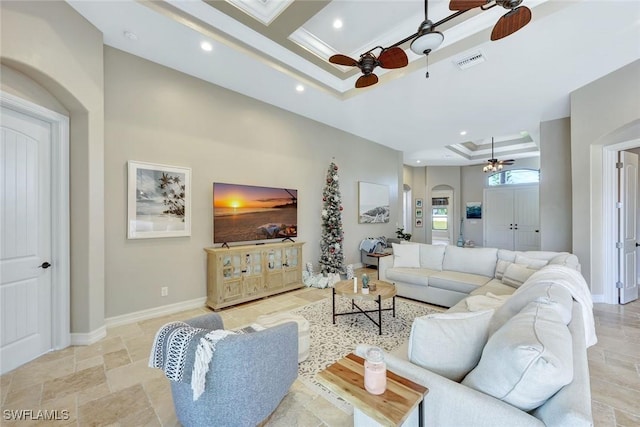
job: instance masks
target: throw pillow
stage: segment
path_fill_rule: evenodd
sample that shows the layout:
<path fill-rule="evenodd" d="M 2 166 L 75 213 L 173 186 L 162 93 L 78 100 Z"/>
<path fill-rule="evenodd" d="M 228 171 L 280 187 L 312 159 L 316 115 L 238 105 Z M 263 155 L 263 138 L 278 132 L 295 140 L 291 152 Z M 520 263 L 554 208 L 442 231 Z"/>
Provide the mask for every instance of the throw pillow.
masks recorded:
<path fill-rule="evenodd" d="M 410 362 L 457 382 L 461 381 L 469 371 L 475 367 L 479 360 L 484 346 L 488 338 L 488 328 L 494 309 L 475 312 L 441 313 L 416 318 L 413 323 L 409 340 L 408 355 Z"/>
<path fill-rule="evenodd" d="M 529 411 L 540 406 L 560 389 L 573 380 L 573 367 L 572 338 L 568 328 L 563 322 L 557 312 L 538 302 L 532 302 L 511 319 L 490 338 L 485 346 L 479 363 L 464 379 L 462 384 L 506 402 L 524 411 Z"/>
<path fill-rule="evenodd" d="M 495 278 L 498 279 L 502 279 L 505 271 L 507 268 L 511 263 L 511 262 L 502 259 L 498 259 L 496 266 Z"/>
<path fill-rule="evenodd" d="M 398 244 L 392 243 L 393 249 L 394 262 L 393 267 L 401 267 L 420 268 L 420 259 L 419 244 Z"/>
<path fill-rule="evenodd" d="M 525 265 L 514 263 L 510 263 L 507 267 L 502 277 L 502 283 L 510 286 L 516 288 L 518 288 L 537 270 L 529 268 Z"/>
<path fill-rule="evenodd" d="M 547 265 L 548 261 L 546 260 L 529 257 L 520 254 L 516 254 L 515 263 L 525 265 L 529 268 L 537 270 Z"/>

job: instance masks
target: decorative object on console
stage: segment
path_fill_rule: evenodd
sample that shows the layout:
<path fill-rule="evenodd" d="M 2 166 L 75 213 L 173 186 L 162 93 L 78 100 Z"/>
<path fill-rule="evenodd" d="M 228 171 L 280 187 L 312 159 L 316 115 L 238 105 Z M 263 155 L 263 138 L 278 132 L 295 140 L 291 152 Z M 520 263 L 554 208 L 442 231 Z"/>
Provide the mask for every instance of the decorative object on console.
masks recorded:
<path fill-rule="evenodd" d="M 191 236 L 191 169 L 189 168 L 132 161 L 128 161 L 128 205 L 127 238 L 132 239 Z"/>
<path fill-rule="evenodd" d="M 461 219 L 461 221 L 459 237 L 457 241 L 457 245 L 458 247 L 462 247 L 464 246 L 463 229 L 463 219 Z"/>
<path fill-rule="evenodd" d="M 398 238 L 403 240 L 408 241 L 410 240 L 412 235 L 409 233 L 405 233 L 403 228 L 398 227 L 396 231 L 396 234 Z"/>
<path fill-rule="evenodd" d="M 434 23 L 428 19 L 428 0 L 424 1 L 424 20 L 419 26 L 417 32 L 387 47 L 377 46 L 361 54 L 359 61 L 342 54 L 336 54 L 329 57 L 329 62 L 340 65 L 358 67 L 363 74 L 355 83 L 355 88 L 362 88 L 378 83 L 378 78 L 373 71 L 378 66 L 389 69 L 400 68 L 408 65 L 408 59 L 403 49 L 398 47 L 411 40 L 410 49 L 418 55 L 426 55 L 428 62 L 428 55 L 442 44 L 444 37 L 442 33 L 434 30 L 439 26 L 471 10 L 479 7 L 484 11 L 499 5 L 510 11 L 501 17 L 495 25 L 491 34 L 491 41 L 498 40 L 517 31 L 526 25 L 531 19 L 531 10 L 525 6 L 520 6 L 523 0 L 470 0 L 450 0 L 449 9 L 456 12 Z M 380 48 L 380 52 L 377 57 L 372 52 Z M 426 77 L 430 75 L 427 70 Z"/>
<path fill-rule="evenodd" d="M 390 215 L 389 186 L 364 182 L 359 182 L 359 223 L 388 223 Z"/>
<path fill-rule="evenodd" d="M 297 190 L 293 189 L 265 187 L 249 185 L 213 183 L 213 222 L 214 234 L 213 239 L 214 243 L 242 242 L 270 239 L 290 239 L 297 236 Z"/>
<path fill-rule="evenodd" d="M 328 169 L 326 179 L 326 183 L 323 193 L 323 208 L 321 214 L 322 227 L 320 247 L 321 251 L 319 263 L 322 274 L 330 273 L 340 273 L 344 271 L 343 233 L 341 214 L 343 208 L 341 204 L 341 198 L 339 186 L 338 166 L 332 161 Z"/>

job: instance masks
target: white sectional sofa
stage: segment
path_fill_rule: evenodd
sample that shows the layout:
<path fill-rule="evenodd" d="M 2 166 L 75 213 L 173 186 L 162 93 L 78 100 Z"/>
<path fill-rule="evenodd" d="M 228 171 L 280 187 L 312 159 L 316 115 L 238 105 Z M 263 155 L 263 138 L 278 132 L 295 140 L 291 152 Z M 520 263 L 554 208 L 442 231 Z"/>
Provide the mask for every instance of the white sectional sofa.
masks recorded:
<path fill-rule="evenodd" d="M 433 245 L 418 243 L 393 244 L 393 255 L 379 259 L 379 279 L 396 284 L 397 295 L 441 306 L 451 307 L 467 296 L 491 292 L 498 295 L 511 294 L 516 289 L 507 283 L 521 282 L 536 270 L 545 265 L 564 265 L 580 271 L 580 266 L 576 256 L 566 252 L 557 252 L 535 251 L 521 252 L 492 248 L 463 248 L 451 245 Z M 505 280 L 504 274 L 507 267 L 511 267 Z"/>
<path fill-rule="evenodd" d="M 403 267 L 417 261 L 406 259 L 381 270 L 381 278 L 397 283 L 399 295 L 442 305 L 454 305 L 444 313 L 427 315 L 414 320 L 410 337 L 405 345 L 384 356 L 388 369 L 427 387 L 429 391 L 424 400 L 424 425 L 443 427 L 593 426 L 587 348 L 596 342 L 591 296 L 576 257 L 570 253 L 516 252 L 485 248 L 473 249 L 419 245 L 419 267 Z M 356 426 L 370 425 L 367 416 L 355 408 L 354 420 Z M 393 249 L 397 257 L 416 257 L 408 249 Z M 356 348 L 356 354 L 364 357 L 370 346 L 363 343 Z M 414 411 L 406 425 L 416 425 L 418 412 Z"/>

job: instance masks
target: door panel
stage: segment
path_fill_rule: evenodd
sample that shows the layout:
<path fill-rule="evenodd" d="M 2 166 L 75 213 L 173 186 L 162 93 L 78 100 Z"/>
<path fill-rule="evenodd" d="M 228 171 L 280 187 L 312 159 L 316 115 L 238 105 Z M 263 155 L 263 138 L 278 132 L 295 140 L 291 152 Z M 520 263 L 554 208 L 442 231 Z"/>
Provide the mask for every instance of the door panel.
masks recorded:
<path fill-rule="evenodd" d="M 525 251 L 539 250 L 540 245 L 539 242 L 539 190 L 537 186 L 535 187 L 530 187 L 514 189 L 515 194 L 514 219 L 516 225 L 514 228 L 514 250 Z"/>
<path fill-rule="evenodd" d="M 513 214 L 514 194 L 511 189 L 488 189 L 485 193 L 485 201 L 484 206 L 486 226 L 485 233 L 484 246 L 513 250 L 514 241 L 513 240 Z"/>
<path fill-rule="evenodd" d="M 619 228 L 620 240 L 623 244 L 621 249 L 620 260 L 620 268 L 619 279 L 622 284 L 619 295 L 619 302 L 623 304 L 638 299 L 636 243 L 637 231 L 637 216 L 638 203 L 637 199 L 638 171 L 638 155 L 633 153 L 623 151 L 619 153 L 619 160 L 622 164 L 619 177 L 620 194 L 622 205 L 622 209 L 620 209 Z"/>
<path fill-rule="evenodd" d="M 1 272 L 0 281 L 0 373 L 4 373 L 38 356 L 51 349 L 51 274 L 49 269 L 37 268 L 44 262 L 51 262 L 51 239 L 50 158 L 51 130 L 49 124 L 2 106 L 0 117 L 0 268 Z"/>

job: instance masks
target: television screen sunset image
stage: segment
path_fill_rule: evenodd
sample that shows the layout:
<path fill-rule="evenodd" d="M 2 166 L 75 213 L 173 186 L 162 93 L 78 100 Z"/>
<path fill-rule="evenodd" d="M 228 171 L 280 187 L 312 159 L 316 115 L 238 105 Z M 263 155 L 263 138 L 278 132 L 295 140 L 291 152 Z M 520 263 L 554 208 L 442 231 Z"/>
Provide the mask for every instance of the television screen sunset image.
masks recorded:
<path fill-rule="evenodd" d="M 218 243 L 272 239 L 281 239 L 297 236 L 297 190 L 289 189 L 221 183 L 213 183 L 213 203 L 214 215 L 213 219 L 214 235 L 214 243 Z"/>

